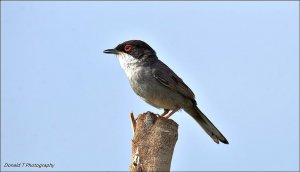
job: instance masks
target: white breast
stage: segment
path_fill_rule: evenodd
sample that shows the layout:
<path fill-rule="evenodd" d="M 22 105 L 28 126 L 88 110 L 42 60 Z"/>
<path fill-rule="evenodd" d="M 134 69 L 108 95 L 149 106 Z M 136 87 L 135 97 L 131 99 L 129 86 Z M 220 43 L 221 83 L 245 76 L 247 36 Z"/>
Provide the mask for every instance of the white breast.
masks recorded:
<path fill-rule="evenodd" d="M 122 53 L 117 54 L 117 56 L 119 60 L 121 66 L 125 72 L 127 76 L 129 79 L 136 73 L 138 69 L 137 70 L 138 66 L 138 59 L 135 58 L 130 55 L 120 52 Z"/>

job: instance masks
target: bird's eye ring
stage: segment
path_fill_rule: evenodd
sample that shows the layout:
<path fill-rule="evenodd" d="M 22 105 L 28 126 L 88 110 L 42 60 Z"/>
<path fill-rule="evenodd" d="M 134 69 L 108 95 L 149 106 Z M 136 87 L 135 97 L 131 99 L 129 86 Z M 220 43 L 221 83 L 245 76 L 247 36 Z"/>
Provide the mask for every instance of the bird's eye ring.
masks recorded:
<path fill-rule="evenodd" d="M 132 47 L 131 45 L 125 45 L 124 50 L 127 52 L 131 51 Z"/>

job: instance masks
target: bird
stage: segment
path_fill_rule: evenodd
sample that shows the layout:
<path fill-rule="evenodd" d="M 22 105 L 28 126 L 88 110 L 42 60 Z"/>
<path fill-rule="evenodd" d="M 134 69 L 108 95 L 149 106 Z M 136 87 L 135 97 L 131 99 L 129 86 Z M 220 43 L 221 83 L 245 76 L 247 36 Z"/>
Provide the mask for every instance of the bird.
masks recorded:
<path fill-rule="evenodd" d="M 177 74 L 158 58 L 156 51 L 145 42 L 141 40 L 129 40 L 118 45 L 114 48 L 104 50 L 103 53 L 112 54 L 116 55 L 122 67 L 126 74 L 133 91 L 147 103 L 157 108 L 165 110 L 160 116 L 167 118 L 171 117 L 176 112 L 181 109 L 182 109 L 192 117 L 218 145 L 220 141 L 225 144 L 229 144 L 228 140 L 223 135 L 205 115 L 197 106 L 194 93 L 192 91 Z"/>

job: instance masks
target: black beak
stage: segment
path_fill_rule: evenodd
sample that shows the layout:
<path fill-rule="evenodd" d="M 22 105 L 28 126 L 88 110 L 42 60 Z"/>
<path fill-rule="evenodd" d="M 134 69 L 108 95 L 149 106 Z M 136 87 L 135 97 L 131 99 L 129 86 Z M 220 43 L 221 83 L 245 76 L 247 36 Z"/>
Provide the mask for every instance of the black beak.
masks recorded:
<path fill-rule="evenodd" d="M 114 49 L 106 49 L 108 50 L 104 50 L 103 53 L 112 54 L 118 54 L 118 51 Z"/>

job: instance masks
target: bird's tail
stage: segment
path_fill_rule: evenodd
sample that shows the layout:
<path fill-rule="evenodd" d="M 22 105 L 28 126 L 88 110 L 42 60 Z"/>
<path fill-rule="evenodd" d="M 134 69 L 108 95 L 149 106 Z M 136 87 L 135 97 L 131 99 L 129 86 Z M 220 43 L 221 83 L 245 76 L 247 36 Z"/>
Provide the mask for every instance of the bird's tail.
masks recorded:
<path fill-rule="evenodd" d="M 222 134 L 213 124 L 200 110 L 195 104 L 192 108 L 185 108 L 184 110 L 194 118 L 197 122 L 205 131 L 218 145 L 219 143 L 219 141 L 225 144 L 229 144 L 229 143 L 225 137 Z"/>

